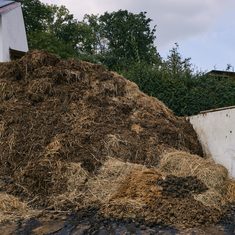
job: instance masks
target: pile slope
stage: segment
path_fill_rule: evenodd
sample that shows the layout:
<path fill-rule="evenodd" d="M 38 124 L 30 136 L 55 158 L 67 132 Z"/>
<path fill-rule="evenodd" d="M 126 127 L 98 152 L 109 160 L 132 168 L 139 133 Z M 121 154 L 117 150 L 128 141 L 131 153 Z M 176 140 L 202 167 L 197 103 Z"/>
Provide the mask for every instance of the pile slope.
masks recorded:
<path fill-rule="evenodd" d="M 67 191 L 68 183 L 67 170 L 71 163 L 78 163 L 90 174 L 95 174 L 108 156 L 127 162 L 142 164 L 146 166 L 157 166 L 159 162 L 159 157 L 164 151 L 182 150 L 202 156 L 202 150 L 196 135 L 190 123 L 184 118 L 177 117 L 160 101 L 141 92 L 136 85 L 114 72 L 108 72 L 103 66 L 72 59 L 62 60 L 44 50 L 32 50 L 19 60 L 6 63 L 0 63 L 0 151 L 1 155 L 0 164 L 0 175 L 6 179 L 4 189 L 17 196 L 33 198 L 37 195 L 45 196 L 60 194 Z"/>
<path fill-rule="evenodd" d="M 62 60 L 44 50 L 32 50 L 19 60 L 0 64 L 0 185 L 2 193 L 0 200 L 0 215 L 14 212 L 17 217 L 35 215 L 41 209 L 66 211 L 72 208 L 77 210 L 78 219 L 83 217 L 93 206 L 97 209 L 96 218 L 99 221 L 110 218 L 149 224 L 149 226 L 156 224 L 166 226 L 173 224 L 178 225 L 197 226 L 216 223 L 224 217 L 226 211 L 203 205 L 201 197 L 207 192 L 210 185 L 202 181 L 198 175 L 190 174 L 182 176 L 173 171 L 183 165 L 178 161 L 178 167 L 171 167 L 171 161 L 163 161 L 168 154 L 179 151 L 203 160 L 202 149 L 192 125 L 183 117 L 177 117 L 160 101 L 141 92 L 137 85 L 127 80 L 115 72 L 109 72 L 103 66 L 72 59 Z M 156 170 L 161 164 L 162 170 Z M 187 211 L 193 212 L 188 216 Z"/>

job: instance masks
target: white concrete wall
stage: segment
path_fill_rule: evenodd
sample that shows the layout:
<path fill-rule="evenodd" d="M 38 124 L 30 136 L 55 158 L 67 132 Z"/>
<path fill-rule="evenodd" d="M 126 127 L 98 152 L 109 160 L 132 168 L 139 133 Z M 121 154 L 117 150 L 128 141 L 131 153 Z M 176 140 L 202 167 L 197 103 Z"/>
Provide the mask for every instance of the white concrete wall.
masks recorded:
<path fill-rule="evenodd" d="M 0 43 L 0 62 L 5 62 L 10 61 L 10 57 L 9 48 L 11 48 L 17 50 L 26 52 L 28 51 L 28 47 L 26 33 L 25 28 L 22 11 L 21 7 L 20 5 L 15 8 L 8 11 L 2 14 L 1 17 L 0 24 L 1 22 L 0 31 L 0 36 L 2 41 Z"/>
<path fill-rule="evenodd" d="M 225 166 L 228 170 L 232 178 L 235 178 L 235 107 L 227 108 L 227 109 L 210 112 L 206 112 L 198 115 L 189 117 L 189 119 L 195 130 L 198 135 L 200 142 L 201 142 L 204 154 L 208 157 L 212 157 L 215 163 L 219 163 Z"/>
<path fill-rule="evenodd" d="M 2 50 L 3 52 L 2 41 L 2 17 L 0 13 L 0 62 L 3 62 L 3 55 Z"/>

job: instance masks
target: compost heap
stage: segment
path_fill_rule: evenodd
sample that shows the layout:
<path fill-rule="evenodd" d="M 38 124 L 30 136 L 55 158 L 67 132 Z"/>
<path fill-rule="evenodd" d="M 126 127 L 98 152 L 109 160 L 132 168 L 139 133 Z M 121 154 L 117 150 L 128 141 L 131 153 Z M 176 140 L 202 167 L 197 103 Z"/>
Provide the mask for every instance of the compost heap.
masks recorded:
<path fill-rule="evenodd" d="M 99 212 L 100 217 L 116 217 L 108 210 L 114 206 L 118 212 L 123 211 L 123 218 L 137 219 L 133 214 L 139 214 L 140 223 L 148 213 L 148 221 L 164 225 L 185 223 L 185 214 L 193 208 L 193 215 L 190 221 L 185 224 L 192 226 L 218 222 L 223 216 L 223 212 L 211 207 L 207 207 L 193 198 L 192 193 L 198 194 L 208 190 L 207 186 L 194 176 L 182 178 L 165 174 L 149 168 L 158 166 L 162 153 L 180 150 L 203 157 L 202 149 L 191 125 L 185 118 L 176 117 L 162 102 L 141 92 L 136 84 L 127 80 L 117 73 L 107 71 L 103 66 L 68 58 L 65 62 L 44 50 L 32 50 L 19 60 L 6 63 L 0 63 L 0 149 L 1 157 L 0 161 L 1 191 L 6 192 L 35 209 L 40 208 L 61 209 L 65 210 L 76 207 L 81 213 L 80 207 L 84 207 L 96 201 L 96 205 L 100 205 Z M 129 182 L 140 176 L 146 182 L 136 181 L 134 191 L 124 192 Z M 132 214 L 125 213 L 129 205 L 132 209 Z M 175 192 L 179 190 L 173 185 L 179 185 L 180 193 Z M 177 213 L 170 210 L 176 208 Z M 143 195 L 143 191 L 149 192 Z"/>

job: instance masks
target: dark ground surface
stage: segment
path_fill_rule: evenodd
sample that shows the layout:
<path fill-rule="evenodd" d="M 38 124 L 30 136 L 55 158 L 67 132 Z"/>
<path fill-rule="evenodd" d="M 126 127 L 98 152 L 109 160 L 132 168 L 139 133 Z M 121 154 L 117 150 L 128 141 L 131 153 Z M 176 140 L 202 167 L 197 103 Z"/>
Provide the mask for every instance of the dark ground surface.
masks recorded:
<path fill-rule="evenodd" d="M 101 235 L 132 234 L 142 235 L 143 234 L 186 234 L 190 235 L 203 234 L 207 234 L 230 235 L 235 234 L 235 210 L 234 205 L 231 205 L 231 210 L 223 221 L 215 225 L 207 227 L 206 226 L 194 228 L 181 228 L 175 229 L 170 227 L 154 226 L 149 227 L 143 224 L 137 224 L 130 221 L 125 223 L 123 220 L 118 220 L 106 219 L 97 221 L 94 216 L 94 212 L 87 217 L 82 219 L 78 219 L 77 214 L 72 213 L 66 214 L 62 213 L 44 212 L 44 214 L 39 217 L 28 220 L 19 221 L 15 223 L 2 225 L 0 226 L 1 234 L 6 235 L 16 235 L 45 234 L 50 235 L 54 234 L 61 235 L 78 235 L 82 234 L 86 235 L 93 234 Z"/>

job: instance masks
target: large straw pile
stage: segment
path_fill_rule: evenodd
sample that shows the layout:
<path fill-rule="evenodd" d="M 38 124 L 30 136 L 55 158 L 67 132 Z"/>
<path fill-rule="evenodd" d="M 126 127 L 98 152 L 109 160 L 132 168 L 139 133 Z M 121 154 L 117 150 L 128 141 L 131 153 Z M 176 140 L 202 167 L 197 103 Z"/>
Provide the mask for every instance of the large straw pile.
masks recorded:
<path fill-rule="evenodd" d="M 191 125 L 186 119 L 174 116 L 172 111 L 156 98 L 147 96 L 138 89 L 137 85 L 127 80 L 115 72 L 108 72 L 103 66 L 72 59 L 62 61 L 54 55 L 43 51 L 32 50 L 19 60 L 6 63 L 0 63 L 0 80 L 1 94 L 0 113 L 1 117 L 0 124 L 0 150 L 1 154 L 0 167 L 0 175 L 12 177 L 15 184 L 21 185 L 28 193 L 27 198 L 39 195 L 53 196 L 67 192 L 67 176 L 63 177 L 68 163 L 81 163 L 81 167 L 91 174 L 97 171 L 108 156 L 147 166 L 156 166 L 159 162 L 159 156 L 166 150 L 184 149 L 202 156 L 202 150 L 196 135 Z M 15 195 L 22 194 L 13 187 L 8 190 Z"/>
<path fill-rule="evenodd" d="M 202 218 L 197 218 L 197 222 L 192 222 L 196 212 L 191 216 L 188 225 L 198 226 L 209 221 L 203 214 L 205 210 L 208 217 L 214 215 L 210 223 L 219 221 L 224 215 L 213 208 L 207 208 L 200 202 L 191 197 L 192 186 L 184 188 L 184 183 L 194 182 L 193 187 L 200 192 L 207 186 L 209 188 L 211 197 L 221 196 L 224 189 L 229 189 L 230 201 L 232 201 L 234 186 L 228 183 L 228 176 L 226 170 L 218 165 L 212 166 L 208 160 L 204 160 L 201 146 L 191 124 L 184 118 L 177 117 L 160 101 L 141 92 L 136 85 L 116 73 L 107 71 L 103 66 L 72 59 L 62 60 L 55 56 L 44 51 L 31 50 L 20 60 L 0 64 L 0 150 L 1 154 L 0 163 L 0 184 L 2 191 L 9 192 L 9 198 L 2 200 L 3 208 L 15 208 L 11 195 L 19 200 L 18 208 L 23 211 L 28 210 L 20 203 L 25 203 L 35 209 L 43 209 L 66 210 L 94 204 L 101 205 L 100 213 L 106 214 L 112 209 L 126 208 L 123 217 L 127 216 L 131 208 L 143 216 L 147 213 L 151 216 L 155 217 L 154 221 L 165 225 L 178 222 L 165 210 L 181 207 L 178 217 L 184 221 L 184 213 L 195 205 Z M 161 155 L 166 152 L 175 152 L 166 155 L 162 158 L 160 171 L 164 171 L 166 175 L 150 168 L 155 168 L 159 165 Z M 207 203 L 203 194 L 196 194 L 195 198 L 210 206 L 211 199 Z M 117 192 L 125 187 L 131 192 L 124 198 Z M 134 197 L 135 189 L 126 181 L 128 177 L 132 180 L 139 179 L 134 183 L 138 197 Z M 174 181 L 178 184 L 183 196 L 179 198 L 173 186 Z M 152 191 L 163 197 L 167 204 L 162 204 Z M 139 198 L 145 190 L 150 190 L 144 200 Z M 142 185 L 137 185 L 142 179 L 135 174 L 143 175 Z M 183 178 L 168 176 L 169 172 Z M 158 221 L 162 214 L 164 221 Z M 156 181 L 162 185 L 156 187 Z M 159 207 L 155 208 L 155 201 Z M 162 178 L 166 176 L 166 181 Z"/>

